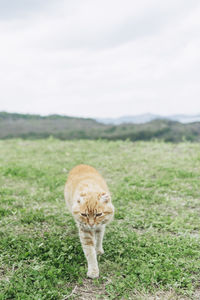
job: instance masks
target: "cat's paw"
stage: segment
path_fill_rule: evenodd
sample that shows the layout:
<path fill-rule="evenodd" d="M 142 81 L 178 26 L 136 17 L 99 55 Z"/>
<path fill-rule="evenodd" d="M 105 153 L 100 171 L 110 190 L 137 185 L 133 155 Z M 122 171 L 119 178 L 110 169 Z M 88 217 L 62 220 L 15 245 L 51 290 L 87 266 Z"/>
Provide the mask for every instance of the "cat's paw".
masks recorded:
<path fill-rule="evenodd" d="M 88 277 L 92 279 L 100 277 L 99 276 L 99 270 L 93 269 L 95 270 L 88 270 L 87 275 Z"/>
<path fill-rule="evenodd" d="M 97 255 L 101 255 L 105 253 L 104 252 L 103 248 L 99 248 L 101 249 L 96 249 L 96 253 Z"/>

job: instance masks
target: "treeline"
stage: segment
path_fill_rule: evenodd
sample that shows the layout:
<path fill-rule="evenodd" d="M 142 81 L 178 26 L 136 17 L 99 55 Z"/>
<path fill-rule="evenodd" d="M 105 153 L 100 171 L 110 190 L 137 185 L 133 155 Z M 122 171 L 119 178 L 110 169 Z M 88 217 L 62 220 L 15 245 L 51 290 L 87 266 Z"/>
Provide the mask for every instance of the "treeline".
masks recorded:
<path fill-rule="evenodd" d="M 144 140 L 152 140 L 157 139 L 169 142 L 194 141 L 200 141 L 200 122 L 186 124 L 182 124 L 178 122 L 163 120 L 156 120 L 143 124 L 123 124 L 118 126 L 101 124 L 92 119 L 78 118 L 56 115 L 46 116 L 23 114 L 0 112 L 0 139 L 16 138 L 35 139 L 47 138 L 51 136 L 62 140 L 81 139 L 101 139 L 115 140 L 119 139 L 123 140 L 130 139 L 131 141 Z"/>

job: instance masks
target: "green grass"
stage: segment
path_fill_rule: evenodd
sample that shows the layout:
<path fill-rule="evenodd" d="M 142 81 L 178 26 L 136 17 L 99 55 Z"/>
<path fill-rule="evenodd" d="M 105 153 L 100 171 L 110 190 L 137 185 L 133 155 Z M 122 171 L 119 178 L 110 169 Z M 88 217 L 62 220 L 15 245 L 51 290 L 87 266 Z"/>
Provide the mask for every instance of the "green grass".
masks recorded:
<path fill-rule="evenodd" d="M 118 141 L 114 142 L 102 141 L 76 141 L 64 142 L 52 139 L 33 141 L 14 140 L 0 141 L 0 299 L 63 299 L 72 293 L 71 299 L 125 299 L 151 299 L 156 295 L 162 299 L 200 299 L 200 241 L 199 237 L 200 221 L 200 145 L 193 143 L 170 144 L 157 142 L 141 142 L 135 143 Z M 86 278 L 87 267 L 73 219 L 65 207 L 63 191 L 68 172 L 72 167 L 81 163 L 90 164 L 98 169 L 106 179 L 110 188 L 116 211 L 114 220 L 107 228 L 104 243 L 105 254 L 99 258 L 100 278 L 92 281 Z"/>

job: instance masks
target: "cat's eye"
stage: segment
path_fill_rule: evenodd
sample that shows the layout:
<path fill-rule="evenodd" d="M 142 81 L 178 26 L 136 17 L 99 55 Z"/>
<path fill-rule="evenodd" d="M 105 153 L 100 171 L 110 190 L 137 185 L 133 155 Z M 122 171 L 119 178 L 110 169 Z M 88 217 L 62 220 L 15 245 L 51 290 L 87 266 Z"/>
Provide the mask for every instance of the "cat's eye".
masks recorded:
<path fill-rule="evenodd" d="M 87 214 L 83 213 L 80 214 L 84 217 L 87 217 Z"/>
<path fill-rule="evenodd" d="M 102 215 L 102 213 L 98 213 L 97 212 L 96 217 L 98 217 Z"/>

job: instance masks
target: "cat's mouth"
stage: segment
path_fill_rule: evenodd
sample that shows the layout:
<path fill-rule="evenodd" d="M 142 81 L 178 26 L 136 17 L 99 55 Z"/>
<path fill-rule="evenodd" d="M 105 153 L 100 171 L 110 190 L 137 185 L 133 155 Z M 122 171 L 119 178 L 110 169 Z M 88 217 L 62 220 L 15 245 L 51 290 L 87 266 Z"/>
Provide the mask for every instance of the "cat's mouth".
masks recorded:
<path fill-rule="evenodd" d="M 97 225 L 96 224 L 92 225 L 80 223 L 82 227 L 83 227 L 88 230 L 96 230 L 97 229 Z"/>
<path fill-rule="evenodd" d="M 90 230 L 97 228 L 96 227 L 95 223 L 94 225 L 87 225 Z"/>

